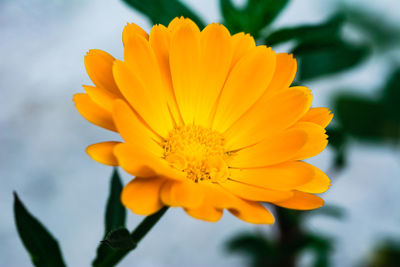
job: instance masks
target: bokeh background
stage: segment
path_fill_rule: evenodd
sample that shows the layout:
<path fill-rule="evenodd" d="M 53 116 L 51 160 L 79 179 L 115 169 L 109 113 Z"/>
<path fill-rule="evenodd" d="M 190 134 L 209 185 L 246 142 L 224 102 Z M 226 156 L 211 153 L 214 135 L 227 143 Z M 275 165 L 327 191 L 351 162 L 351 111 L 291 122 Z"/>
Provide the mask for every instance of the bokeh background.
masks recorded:
<path fill-rule="evenodd" d="M 123 56 L 121 37 L 122 29 L 127 22 L 134 22 L 148 31 L 152 25 L 147 16 L 121 1 L 115 0 L 0 0 L 0 266 L 31 266 L 30 259 L 17 234 L 12 211 L 12 193 L 15 189 L 30 211 L 43 222 L 59 241 L 67 266 L 89 266 L 95 255 L 95 249 L 103 234 L 104 207 L 107 199 L 112 169 L 90 160 L 83 150 L 88 144 L 110 139 L 114 135 L 85 121 L 73 107 L 72 94 L 83 91 L 81 84 L 91 84 L 84 68 L 83 56 L 91 48 L 103 49 L 118 58 Z M 264 37 L 275 30 L 306 25 L 322 25 L 338 14 L 343 21 L 339 30 L 339 37 L 360 56 L 338 71 L 327 71 L 316 77 L 306 77 L 306 62 L 314 64 L 312 54 L 330 64 L 343 54 L 331 54 L 319 50 L 334 33 L 329 29 L 313 38 L 309 28 L 300 29 L 300 35 L 289 38 L 289 42 L 273 44 L 273 48 L 281 52 L 287 52 L 304 42 L 302 49 L 295 50 L 303 61 L 303 70 L 296 82 L 312 89 L 314 97 L 313 106 L 329 106 L 336 114 L 330 130 L 332 144 L 323 153 L 312 159 L 313 163 L 330 175 L 333 185 L 323 196 L 329 208 L 301 215 L 301 222 L 292 222 L 303 232 L 316 238 L 315 244 L 298 251 L 296 261 L 298 266 L 315 266 L 319 254 L 323 258 L 320 266 L 398 266 L 400 250 L 400 159 L 399 155 L 400 107 L 400 4 L 398 0 L 363 0 L 345 1 L 291 0 L 264 33 L 260 32 L 259 44 L 266 43 Z M 208 223 L 192 219 L 179 209 L 170 209 L 162 219 L 136 250 L 123 260 L 119 266 L 254 266 L 267 262 L 271 247 L 279 242 L 279 226 L 256 226 L 244 223 L 226 213 L 218 223 Z M 184 0 L 186 5 L 207 23 L 229 21 L 222 16 L 218 0 Z M 141 220 L 140 216 L 129 214 L 128 225 L 131 229 Z M 239 9 L 245 7 L 247 0 L 233 1 Z M 317 60 L 311 69 L 317 72 L 324 69 Z M 124 183 L 129 182 L 130 177 L 121 171 Z M 311 36 L 309 40 L 302 40 L 299 36 Z"/>

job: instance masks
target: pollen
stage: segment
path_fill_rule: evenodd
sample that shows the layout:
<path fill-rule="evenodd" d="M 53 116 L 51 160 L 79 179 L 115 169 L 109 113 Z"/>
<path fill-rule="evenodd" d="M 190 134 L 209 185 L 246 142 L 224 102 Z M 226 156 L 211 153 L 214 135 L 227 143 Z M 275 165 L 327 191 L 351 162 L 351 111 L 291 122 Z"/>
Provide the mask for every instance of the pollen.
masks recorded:
<path fill-rule="evenodd" d="M 227 179 L 229 175 L 228 166 L 228 161 L 231 156 L 231 154 L 225 150 L 225 140 L 222 135 L 215 131 L 198 125 L 185 125 L 176 127 L 170 131 L 167 138 L 161 144 L 164 150 L 164 158 L 175 168 L 184 172 L 187 178 L 197 183 L 201 181 L 221 182 Z"/>

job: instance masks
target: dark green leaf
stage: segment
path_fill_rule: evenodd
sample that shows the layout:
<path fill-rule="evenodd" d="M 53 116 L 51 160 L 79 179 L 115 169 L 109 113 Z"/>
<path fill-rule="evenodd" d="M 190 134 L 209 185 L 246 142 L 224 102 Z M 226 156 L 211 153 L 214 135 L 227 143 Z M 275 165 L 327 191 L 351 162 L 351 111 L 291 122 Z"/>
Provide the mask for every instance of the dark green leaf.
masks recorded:
<path fill-rule="evenodd" d="M 242 234 L 235 237 L 228 242 L 226 247 L 228 251 L 232 252 L 236 251 L 240 251 L 248 253 L 265 253 L 269 248 L 270 250 L 271 242 L 267 239 L 263 237 L 263 236 L 250 233 L 246 234 Z"/>
<path fill-rule="evenodd" d="M 260 37 L 259 36 L 261 31 L 267 26 L 276 18 L 286 5 L 288 2 L 288 0 L 282 0 L 278 1 L 274 0 L 248 0 L 243 8 L 239 8 L 234 5 L 231 0 L 220 0 L 220 7 L 222 15 L 223 15 L 224 23 L 232 33 L 243 32 L 249 33 L 256 38 Z"/>
<path fill-rule="evenodd" d="M 113 230 L 107 234 L 105 239 L 101 242 L 105 244 L 106 244 L 112 248 L 114 249 L 125 250 L 131 250 L 135 248 L 137 244 L 135 243 L 130 235 L 129 231 L 125 228 L 121 228 Z"/>
<path fill-rule="evenodd" d="M 387 116 L 393 119 L 396 123 L 400 123 L 400 72 L 400 68 L 397 68 L 391 75 L 388 80 L 388 82 L 384 88 L 383 91 L 383 103 L 385 110 Z"/>
<path fill-rule="evenodd" d="M 331 127 L 331 126 L 326 129 L 326 130 L 328 137 L 329 145 L 333 147 L 335 150 L 339 150 L 344 147 L 347 141 L 347 137 L 345 133 L 342 128 L 336 127 Z"/>
<path fill-rule="evenodd" d="M 20 237 L 26 249 L 29 253 L 33 264 L 39 267 L 44 267 L 65 266 L 63 258 L 57 241 L 48 231 L 36 218 L 32 216 L 18 197 L 16 193 L 14 193 L 14 213 L 17 229 Z"/>
<path fill-rule="evenodd" d="M 178 0 L 122 0 L 127 4 L 145 15 L 150 19 L 153 24 L 159 24 L 168 25 L 173 18 L 182 16 L 188 18 L 192 19 L 201 29 L 205 27 L 204 22 L 192 11 L 186 6 Z"/>
<path fill-rule="evenodd" d="M 123 187 L 120 177 L 118 173 L 117 169 L 114 169 L 113 174 L 111 179 L 110 190 L 110 194 L 107 202 L 105 218 L 105 233 L 109 232 L 120 227 L 124 227 L 126 218 L 126 209 L 122 204 L 120 198 Z"/>
<path fill-rule="evenodd" d="M 276 266 L 277 256 L 279 252 L 274 241 L 266 239 L 265 237 L 259 234 L 248 233 L 236 236 L 227 242 L 226 247 L 229 252 L 234 253 L 242 253 L 249 259 L 250 263 L 248 266 L 252 266 L 256 267 L 261 266 Z"/>
<path fill-rule="evenodd" d="M 312 266 L 317 267 L 326 267 L 330 266 L 329 261 L 329 256 L 332 249 L 332 242 L 333 241 L 328 238 L 319 235 L 311 234 L 307 234 L 305 237 L 306 242 L 304 245 L 303 249 L 307 249 L 305 248 L 311 249 L 311 251 L 315 253 L 315 259 L 312 265 Z"/>
<path fill-rule="evenodd" d="M 318 42 L 338 39 L 341 27 L 345 18 L 341 15 L 336 15 L 326 22 L 322 24 L 316 25 L 307 25 L 281 29 L 272 33 L 266 38 L 265 43 L 269 46 L 275 45 L 280 43 L 294 40 L 298 42 Z"/>
<path fill-rule="evenodd" d="M 116 229 L 121 227 L 125 227 L 126 215 L 126 210 L 120 201 L 120 197 L 123 187 L 120 177 L 116 168 L 115 168 L 112 175 L 110 182 L 110 190 L 108 200 L 106 205 L 105 222 L 105 231 L 103 239 L 106 239 L 108 233 Z M 106 255 L 112 252 L 112 249 L 104 243 L 101 243 L 98 248 L 96 257 L 93 262 L 94 265 L 102 261 L 105 256 Z"/>
<path fill-rule="evenodd" d="M 338 127 L 330 127 L 326 129 L 328 137 L 328 143 L 335 151 L 334 164 L 335 170 L 339 170 L 345 167 L 346 165 L 347 160 L 345 151 L 348 137 L 346 133 L 342 128 Z"/>
<path fill-rule="evenodd" d="M 376 267 L 391 267 L 398 266 L 400 261 L 400 239 L 388 239 L 380 241 L 374 250 L 368 263 L 359 266 Z"/>
<path fill-rule="evenodd" d="M 344 130 L 354 136 L 363 139 L 375 140 L 383 138 L 385 135 L 385 130 L 383 118 L 384 118 L 384 111 L 380 103 L 358 96 L 344 95 L 337 97 L 335 111 L 336 119 L 340 122 Z"/>
<path fill-rule="evenodd" d="M 227 28 L 229 29 L 232 34 L 243 31 L 249 33 L 251 32 L 245 30 L 248 19 L 249 18 L 245 16 L 245 12 L 238 9 L 234 6 L 231 0 L 220 0 L 220 9 L 223 16 L 224 23 Z"/>
<path fill-rule="evenodd" d="M 369 47 L 352 45 L 340 40 L 334 40 L 336 41 L 301 43 L 292 51 L 300 63 L 299 68 L 299 76 L 300 80 L 305 80 L 339 72 L 355 66 L 365 59 L 369 52 Z"/>
<path fill-rule="evenodd" d="M 364 7 L 360 6 L 342 6 L 342 12 L 345 13 L 348 19 L 349 23 L 366 37 L 377 48 L 383 50 L 389 49 L 393 46 L 398 46 L 400 39 L 400 28 L 398 24 L 391 22 L 389 16 L 383 16 L 377 12 L 371 9 L 365 9 L 366 5 Z"/>
<path fill-rule="evenodd" d="M 146 217 L 130 235 L 132 242 L 136 245 L 128 249 L 122 250 L 116 250 L 112 249 L 104 244 L 103 250 L 101 256 L 96 259 L 92 264 L 92 266 L 99 267 L 109 267 L 114 266 L 122 259 L 132 250 L 136 248 L 136 246 L 155 225 L 165 213 L 169 207 L 164 207 L 155 213 Z"/>

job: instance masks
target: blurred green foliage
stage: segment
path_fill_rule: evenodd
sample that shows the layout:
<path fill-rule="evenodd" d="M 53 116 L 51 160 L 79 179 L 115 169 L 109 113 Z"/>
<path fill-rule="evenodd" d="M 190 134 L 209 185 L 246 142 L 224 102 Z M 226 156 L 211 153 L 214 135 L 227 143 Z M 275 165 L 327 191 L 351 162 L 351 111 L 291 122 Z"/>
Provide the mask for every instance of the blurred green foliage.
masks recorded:
<path fill-rule="evenodd" d="M 243 7 L 238 7 L 233 4 L 231 0 L 220 0 L 220 9 L 223 16 L 223 22 L 231 32 L 232 34 L 240 32 L 250 33 L 256 39 L 260 37 L 263 29 L 271 23 L 280 13 L 289 1 L 285 0 L 275 1 L 277 0 L 248 0 Z"/>
<path fill-rule="evenodd" d="M 398 267 L 400 262 L 400 238 L 396 240 L 392 238 L 390 239 L 382 240 L 376 247 L 372 254 L 371 258 L 366 262 L 360 264 L 360 266 L 373 267 Z"/>
<path fill-rule="evenodd" d="M 301 255 L 306 252 L 310 253 L 314 256 L 311 266 L 316 267 L 324 267 L 329 266 L 329 255 L 333 248 L 333 239 L 319 233 L 312 233 L 306 230 L 305 219 L 310 216 L 317 215 L 325 215 L 332 216 L 336 218 L 343 218 L 342 210 L 338 207 L 326 206 L 321 209 L 321 212 L 313 211 L 307 212 L 276 208 L 276 215 L 279 219 L 276 223 L 278 229 L 277 236 L 268 236 L 261 233 L 247 233 L 241 234 L 228 241 L 227 248 L 229 252 L 238 252 L 244 254 L 250 261 L 248 266 L 257 267 L 269 266 L 274 267 L 283 266 L 287 267 L 296 266 L 296 263 Z"/>
<path fill-rule="evenodd" d="M 322 41 L 319 43 L 315 42 L 309 43 L 305 42 L 300 44 L 292 51 L 296 58 L 300 61 L 299 74 L 298 78 L 302 81 L 315 78 L 345 70 L 353 67 L 362 61 L 368 55 L 369 51 L 368 46 L 358 46 L 349 44 L 342 40 L 338 39 L 326 42 Z"/>
<path fill-rule="evenodd" d="M 277 30 L 271 33 L 265 38 L 264 42 L 269 45 L 273 46 L 279 44 L 289 41 L 296 41 L 297 43 L 301 43 L 326 42 L 330 40 L 336 40 L 340 38 L 340 29 L 343 24 L 345 19 L 342 14 L 338 14 L 331 18 L 326 22 L 321 24 L 313 25 L 307 25 L 297 26 L 289 28 L 285 28 Z"/>
<path fill-rule="evenodd" d="M 346 162 L 345 154 L 346 148 L 349 143 L 349 137 L 361 141 L 372 143 L 383 144 L 387 143 L 394 144 L 398 144 L 400 137 L 400 105 L 398 104 L 400 101 L 400 66 L 393 69 L 387 80 L 387 82 L 383 87 L 378 89 L 376 97 L 368 97 L 358 93 L 354 93 L 352 89 L 344 90 L 340 90 L 344 93 L 338 93 L 333 100 L 336 126 L 330 127 L 328 133 L 330 144 L 336 152 L 335 166 L 338 168 L 344 167 Z"/>
<path fill-rule="evenodd" d="M 145 15 L 146 15 L 153 24 L 159 24 L 168 25 L 170 21 L 174 18 L 178 16 L 182 16 L 190 18 L 202 29 L 205 25 L 201 18 L 192 11 L 185 5 L 178 0 L 123 0 L 127 4 Z"/>
<path fill-rule="evenodd" d="M 364 6 L 357 6 L 345 5 L 340 7 L 340 12 L 346 16 L 347 20 L 357 31 L 361 32 L 378 51 L 383 52 L 392 47 L 398 47 L 400 40 L 400 28 L 399 26 L 387 21 L 385 16 L 381 16 L 380 14 L 376 14 L 370 10 L 366 10 Z"/>
<path fill-rule="evenodd" d="M 334 16 L 326 22 L 319 25 L 305 25 L 282 29 L 272 32 L 266 37 L 265 42 L 268 45 L 275 45 L 284 43 L 290 41 L 295 42 L 295 46 L 292 51 L 299 63 L 299 73 L 297 77 L 300 81 L 307 80 L 342 71 L 355 66 L 364 60 L 369 53 L 369 48 L 365 45 L 356 45 L 348 42 L 341 37 L 341 30 L 345 21 L 345 17 L 339 13 Z"/>

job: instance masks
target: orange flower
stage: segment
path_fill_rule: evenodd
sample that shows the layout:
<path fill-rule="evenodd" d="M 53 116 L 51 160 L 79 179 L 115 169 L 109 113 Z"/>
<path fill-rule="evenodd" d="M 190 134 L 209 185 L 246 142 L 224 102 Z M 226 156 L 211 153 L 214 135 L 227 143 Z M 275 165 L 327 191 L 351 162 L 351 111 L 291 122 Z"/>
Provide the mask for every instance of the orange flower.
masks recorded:
<path fill-rule="evenodd" d="M 289 87 L 296 73 L 296 60 L 289 54 L 277 54 L 266 46 L 256 46 L 253 38 L 247 34 L 241 33 L 232 36 L 223 25 L 211 24 L 201 31 L 190 19 L 176 18 L 167 26 L 155 25 L 149 35 L 135 24 L 128 24 L 123 31 L 124 61 L 117 60 L 105 52 L 91 49 L 85 58 L 85 65 L 88 73 L 95 86 L 84 86 L 86 94 L 76 94 L 73 99 L 80 114 L 94 124 L 120 134 L 124 142 L 106 142 L 94 144 L 87 148 L 87 153 L 95 160 L 106 165 L 119 166 L 135 177 L 123 190 L 121 198 L 123 204 L 137 214 L 146 215 L 154 213 L 164 206 L 181 207 L 192 217 L 208 221 L 218 221 L 225 209 L 246 222 L 270 224 L 274 222 L 274 216 L 259 202 L 268 202 L 283 207 L 304 210 L 317 208 L 323 205 L 323 200 L 311 193 L 322 193 L 328 189 L 330 180 L 323 172 L 311 165 L 301 161 L 319 154 L 327 144 L 327 137 L 324 129 L 333 117 L 327 108 L 310 108 L 313 97 L 307 88 L 299 86 Z"/>

